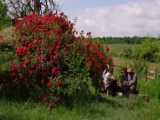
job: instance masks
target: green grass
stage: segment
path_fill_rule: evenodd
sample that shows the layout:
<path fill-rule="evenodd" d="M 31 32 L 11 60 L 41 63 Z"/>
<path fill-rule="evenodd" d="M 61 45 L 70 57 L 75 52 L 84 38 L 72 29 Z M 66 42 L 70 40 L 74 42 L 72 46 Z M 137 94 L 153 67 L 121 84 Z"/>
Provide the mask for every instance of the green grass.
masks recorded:
<path fill-rule="evenodd" d="M 143 95 L 144 94 L 147 95 L 151 97 L 155 97 L 159 99 L 160 97 L 160 86 L 159 88 L 160 84 L 160 79 L 158 80 L 141 80 L 137 81 L 139 82 L 139 89 Z"/>
<path fill-rule="evenodd" d="M 138 83 L 138 87 L 140 92 L 138 96 L 122 97 L 108 97 L 103 94 L 101 94 L 101 96 L 94 97 L 91 99 L 85 101 L 84 102 L 85 98 L 83 98 L 83 101 L 76 101 L 72 103 L 67 104 L 62 104 L 52 109 L 50 109 L 46 106 L 39 103 L 37 103 L 30 101 L 25 101 L 27 102 L 14 100 L 1 99 L 0 102 L 0 120 L 55 120 L 106 120 L 160 120 L 160 101 L 159 96 L 160 90 L 158 86 L 159 86 L 159 82 L 158 80 L 150 81 L 139 80 Z M 146 98 L 147 95 L 147 100 Z"/>
<path fill-rule="evenodd" d="M 99 100 L 83 105 L 84 104 L 75 105 L 72 109 L 64 106 L 59 106 L 55 108 L 51 109 L 50 109 L 43 105 L 37 103 L 29 102 L 19 102 L 3 100 L 0 100 L 0 119 L 3 120 L 159 120 L 160 118 L 160 103 L 157 99 L 153 99 L 148 102 L 147 102 L 140 97 L 135 97 L 127 98 L 123 97 L 123 98 L 118 97 L 112 98 L 114 97 L 106 97 L 108 98 L 103 98 L 103 100 Z"/>
<path fill-rule="evenodd" d="M 0 52 L 0 72 L 4 72 L 9 70 L 10 63 L 11 61 L 14 57 L 14 56 L 13 52 L 9 51 L 10 52 L 6 51 L 8 52 L 4 51 L 2 52 L 1 50 Z"/>
<path fill-rule="evenodd" d="M 125 49 L 132 48 L 136 46 L 136 44 L 107 44 L 107 46 L 112 50 L 110 51 L 113 56 L 117 57 L 121 57 L 121 55 L 124 51 Z"/>
<path fill-rule="evenodd" d="M 29 101 L 18 101 L 14 99 L 10 100 L 2 98 L 0 100 L 0 120 L 160 120 L 160 105 L 159 92 L 160 94 L 159 83 L 160 83 L 158 80 L 150 81 L 139 80 L 138 83 L 138 87 L 140 92 L 139 95 L 135 96 L 125 97 L 108 97 L 103 94 L 100 96 L 94 97 L 91 99 L 84 101 L 87 98 L 83 98 L 83 101 L 78 101 L 71 103 L 67 104 L 62 104 L 52 109 L 50 109 L 46 106 L 39 103 L 37 103 L 27 100 Z M 147 95 L 147 100 L 146 98 Z"/>

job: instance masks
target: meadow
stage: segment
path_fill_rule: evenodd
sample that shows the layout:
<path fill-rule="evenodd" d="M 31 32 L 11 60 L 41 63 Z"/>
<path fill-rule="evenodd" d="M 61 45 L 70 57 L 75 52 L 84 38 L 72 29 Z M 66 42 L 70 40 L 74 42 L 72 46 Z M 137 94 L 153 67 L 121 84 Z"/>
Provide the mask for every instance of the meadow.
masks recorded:
<path fill-rule="evenodd" d="M 0 102 L 0 119 L 5 120 L 47 120 L 55 119 L 60 120 L 74 120 L 72 119 L 79 120 L 98 120 L 96 119 L 103 120 L 129 120 L 127 119 L 134 120 L 159 120 L 160 116 L 160 90 L 159 86 L 160 84 L 159 80 L 148 80 L 148 81 L 139 78 L 138 83 L 139 95 L 127 97 L 124 96 L 120 97 L 115 97 L 107 96 L 104 94 L 96 94 L 92 97 L 88 99 L 82 98 L 80 101 L 75 99 L 74 102 L 68 104 L 64 103 L 60 104 L 55 108 L 50 109 L 45 105 L 41 103 L 33 101 L 29 99 L 24 101 L 25 100 L 19 100 L 15 98 L 1 97 Z M 121 65 L 126 63 L 133 62 L 131 59 L 124 58 L 119 56 L 121 55 L 115 53 L 119 53 L 125 48 L 130 48 L 135 47 L 135 45 L 129 44 L 110 44 L 108 45 L 111 49 L 111 53 L 113 54 L 116 64 Z M 0 58 L 1 73 L 6 71 L 10 62 L 13 56 L 14 51 L 8 48 L 1 51 Z M 151 63 L 150 62 L 151 66 L 155 63 Z M 159 65 L 157 62 L 155 66 Z"/>

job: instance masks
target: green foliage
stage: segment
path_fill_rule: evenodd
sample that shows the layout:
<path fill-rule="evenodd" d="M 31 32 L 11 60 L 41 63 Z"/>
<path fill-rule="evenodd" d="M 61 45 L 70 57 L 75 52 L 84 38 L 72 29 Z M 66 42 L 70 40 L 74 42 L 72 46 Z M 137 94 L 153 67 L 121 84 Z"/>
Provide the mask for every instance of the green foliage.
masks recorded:
<path fill-rule="evenodd" d="M 127 47 L 121 48 L 122 50 L 120 56 L 127 58 L 129 58 L 135 60 L 140 60 L 150 62 L 159 62 L 160 60 L 160 41 L 158 38 L 157 40 L 148 38 L 149 39 L 145 39 L 142 43 L 137 45 L 134 47 Z"/>
<path fill-rule="evenodd" d="M 85 73 L 88 73 L 84 70 L 86 69 L 85 66 L 85 61 L 84 63 L 85 58 L 78 53 L 77 54 L 78 44 L 75 44 L 71 50 L 69 51 L 70 55 L 69 53 L 68 56 L 67 55 L 64 62 L 66 63 L 64 63 L 67 68 L 72 72 L 68 73 L 72 76 L 78 75 L 79 73 L 84 74 L 85 77 Z"/>
<path fill-rule="evenodd" d="M 1 48 L 0 46 L 0 73 L 3 72 L 9 72 L 10 63 L 13 58 L 14 60 L 15 55 L 14 57 L 14 50 L 7 47 L 5 48 L 6 47 Z"/>
<path fill-rule="evenodd" d="M 143 42 L 143 43 L 135 48 L 133 51 L 133 55 L 135 58 L 139 58 L 150 62 L 160 62 L 158 61 L 160 58 L 159 59 L 160 55 L 159 57 L 160 50 L 160 41 L 153 40 L 147 39 L 144 41 Z"/>
<path fill-rule="evenodd" d="M 133 60 L 132 64 L 131 65 L 132 67 L 135 71 L 138 77 L 138 79 L 145 78 L 146 73 L 148 69 L 148 66 L 146 61 L 142 59 L 136 59 L 138 60 Z"/>
<path fill-rule="evenodd" d="M 140 44 L 146 39 L 159 40 L 158 38 L 151 37 L 147 38 L 149 37 L 140 37 L 134 36 L 136 37 L 102 37 L 92 38 L 93 41 L 97 41 L 104 44 Z"/>
<path fill-rule="evenodd" d="M 160 87 L 160 83 L 159 79 L 155 79 L 157 80 L 147 80 L 149 81 L 144 80 L 140 80 L 138 81 L 139 85 L 139 89 L 141 92 L 142 93 L 151 97 L 154 98 L 154 97 L 160 99 L 160 89 L 159 85 Z"/>
<path fill-rule="evenodd" d="M 133 49 L 131 48 L 124 48 L 120 55 L 127 58 L 133 58 Z"/>
<path fill-rule="evenodd" d="M 92 93 L 91 92 L 93 88 L 92 87 L 91 83 L 91 79 L 89 75 L 89 71 L 85 65 L 85 58 L 75 51 L 77 51 L 78 44 L 74 44 L 76 45 L 70 50 L 68 57 L 67 55 L 64 62 L 65 67 L 70 71 L 65 71 L 65 77 L 64 77 L 67 82 L 67 86 L 66 90 L 67 96 L 64 96 L 67 98 L 65 102 L 71 103 L 71 102 L 75 101 L 79 101 L 87 100 L 87 98 L 91 96 Z"/>
<path fill-rule="evenodd" d="M 10 14 L 15 17 L 22 17 L 26 16 L 31 12 L 35 12 L 40 15 L 42 15 L 50 11 L 56 10 L 57 8 L 57 6 L 54 0 L 26 0 L 28 1 L 24 0 L 5 0 L 5 2 L 6 2 L 9 9 L 8 11 L 9 13 Z"/>
<path fill-rule="evenodd" d="M 4 2 L 0 0 L 0 30 L 5 27 L 9 26 L 11 24 L 11 20 L 10 19 L 7 15 L 7 7 L 4 3 Z"/>

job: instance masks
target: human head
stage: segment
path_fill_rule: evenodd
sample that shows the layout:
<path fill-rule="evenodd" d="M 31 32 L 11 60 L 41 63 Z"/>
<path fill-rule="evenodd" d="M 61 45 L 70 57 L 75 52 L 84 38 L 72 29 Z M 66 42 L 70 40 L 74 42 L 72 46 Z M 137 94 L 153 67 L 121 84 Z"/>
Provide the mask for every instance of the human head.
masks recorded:
<path fill-rule="evenodd" d="M 131 67 L 127 67 L 127 73 L 133 73 L 133 69 Z"/>

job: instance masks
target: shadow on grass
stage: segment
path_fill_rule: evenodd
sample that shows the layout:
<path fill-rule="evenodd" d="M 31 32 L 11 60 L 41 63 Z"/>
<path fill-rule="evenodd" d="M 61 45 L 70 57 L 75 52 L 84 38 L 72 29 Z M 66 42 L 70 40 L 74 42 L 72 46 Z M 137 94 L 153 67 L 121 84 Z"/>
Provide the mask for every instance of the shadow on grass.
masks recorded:
<path fill-rule="evenodd" d="M 113 99 L 108 98 L 101 95 L 100 94 L 98 95 L 92 93 L 88 91 L 89 92 L 83 93 L 85 92 L 77 93 L 77 92 L 74 94 L 70 96 L 65 96 L 63 100 L 59 105 L 60 106 L 68 110 L 70 110 L 72 111 L 73 109 L 79 111 L 80 114 L 86 115 L 90 117 L 95 116 L 105 116 L 106 111 L 107 107 L 111 107 L 116 108 L 122 107 L 122 105 L 117 101 Z M 35 103 L 37 102 L 33 100 L 29 98 L 29 99 L 22 96 L 16 96 L 16 94 L 19 94 L 15 91 L 14 93 L 14 86 L 11 87 L 13 88 L 9 88 L 7 85 L 9 81 L 9 84 L 12 80 L 10 76 L 9 77 L 9 72 L 1 72 L 0 75 L 2 79 L 0 85 L 2 85 L 2 87 L 0 89 L 1 99 L 3 95 L 4 97 L 3 96 L 4 101 L 6 101 L 12 103 L 16 103 L 24 105 L 22 104 L 29 101 L 33 102 L 31 103 Z M 12 118 L 7 117 L 9 116 L 2 116 L 0 114 L 0 120 L 15 120 L 13 119 L 14 115 Z M 3 85 L 1 84 L 2 82 L 3 84 Z M 87 89 L 84 90 L 87 91 Z M 38 102 L 37 104 L 39 104 Z M 101 107 L 103 108 L 100 108 Z"/>
<path fill-rule="evenodd" d="M 76 110 L 77 111 L 82 115 L 86 116 L 87 118 L 91 118 L 95 119 L 96 118 L 103 117 L 105 118 L 109 113 L 106 112 L 110 109 L 118 109 L 123 107 L 123 105 L 114 98 L 112 97 L 108 97 L 100 95 L 92 95 L 88 97 L 78 97 L 80 96 L 76 97 L 78 98 L 74 97 L 74 100 L 69 100 L 71 99 L 64 101 L 66 102 L 70 102 L 69 104 L 63 103 L 61 106 L 66 108 L 67 110 L 72 111 Z"/>
<path fill-rule="evenodd" d="M 13 80 L 9 71 L 0 71 L 0 94 L 2 101 L 4 98 L 4 100 L 13 102 L 17 101 L 18 102 L 23 102 L 28 101 L 28 96 L 25 94 L 23 93 L 22 95 L 22 91 L 19 90 Z"/>
<path fill-rule="evenodd" d="M 0 120 L 13 120 L 13 119 L 3 115 L 0 115 Z"/>
<path fill-rule="evenodd" d="M 121 104 L 113 99 L 110 99 L 101 95 L 100 94 L 96 95 L 90 92 L 86 93 L 88 94 L 81 93 L 83 94 L 76 93 L 73 95 L 69 96 L 65 96 L 63 100 L 65 100 L 59 104 L 69 109 L 72 109 L 76 107 L 91 106 L 89 105 L 95 104 L 99 104 L 104 103 L 108 105 L 108 106 L 115 107 L 121 107 Z M 19 94 L 18 91 L 16 91 L 12 85 L 12 78 L 9 76 L 9 72 L 0 72 L 1 79 L 0 84 L 0 90 L 1 98 L 3 98 L 7 100 L 7 101 L 20 102 L 24 102 L 30 100 L 32 101 L 33 100 L 28 97 L 25 96 L 28 96 L 24 94 L 22 95 L 17 95 Z M 10 85 L 12 86 L 8 86 L 8 84 Z"/>
<path fill-rule="evenodd" d="M 98 104 L 103 104 L 109 106 L 107 107 L 111 107 L 118 108 L 123 106 L 118 102 L 113 99 L 108 98 L 101 95 L 96 95 L 82 96 L 78 96 L 78 95 L 75 97 L 71 97 L 65 98 L 65 101 L 61 104 L 64 106 L 69 109 L 72 109 L 76 107 L 77 108 L 84 108 L 82 107 L 87 108 L 85 107 L 91 108 L 89 107 L 94 106 L 95 103 L 95 105 Z"/>

